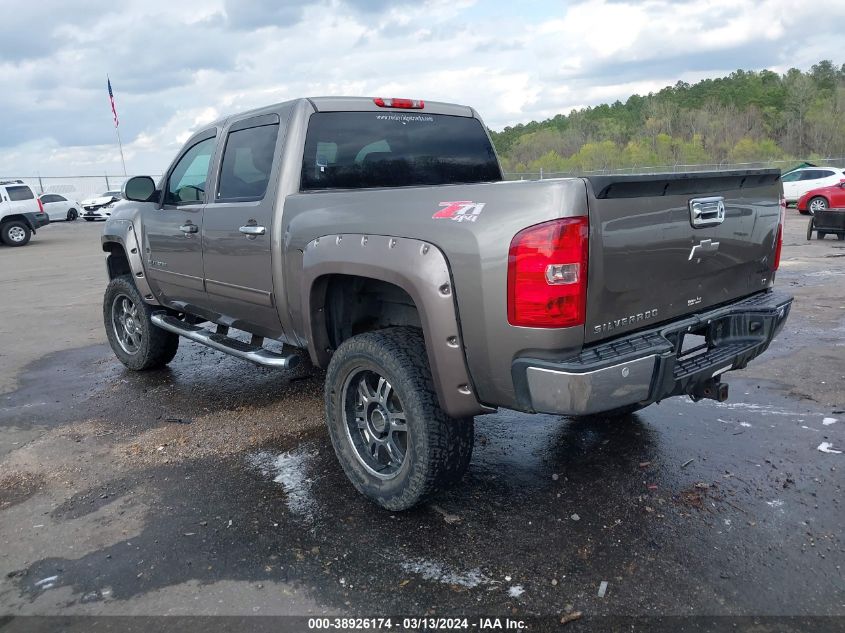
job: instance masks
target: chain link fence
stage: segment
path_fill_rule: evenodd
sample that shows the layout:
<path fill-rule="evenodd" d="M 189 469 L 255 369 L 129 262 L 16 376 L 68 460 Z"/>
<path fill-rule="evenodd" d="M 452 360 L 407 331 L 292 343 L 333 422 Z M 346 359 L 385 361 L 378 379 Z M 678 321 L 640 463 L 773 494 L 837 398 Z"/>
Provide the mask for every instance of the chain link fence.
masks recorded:
<path fill-rule="evenodd" d="M 845 168 L 845 157 L 828 157 L 830 158 L 815 159 L 803 161 L 799 160 L 776 160 L 738 163 L 678 164 L 658 166 L 633 166 L 593 170 L 549 171 L 542 170 L 533 172 L 504 172 L 505 180 L 532 180 L 591 175 L 648 174 L 705 171 L 721 171 L 743 169 L 768 168 L 778 168 L 783 171 L 789 170 L 806 162 L 818 166 Z"/>
<path fill-rule="evenodd" d="M 504 172 L 505 180 L 532 180 L 591 175 L 672 173 L 676 172 L 715 171 L 760 168 L 777 168 L 787 170 L 806 162 L 818 166 L 845 167 L 845 157 L 832 157 L 805 161 L 797 160 L 779 160 L 737 163 L 679 164 L 656 166 L 634 166 L 584 171 L 576 170 L 564 171 Z M 99 176 L 9 176 L 0 176 L 0 180 L 21 180 L 30 185 L 39 195 L 45 193 L 55 193 L 78 200 L 97 196 L 105 192 L 121 189 L 124 183 L 131 176 L 105 175 Z M 159 176 L 154 174 L 153 179 L 158 182 Z"/>
<path fill-rule="evenodd" d="M 133 176 L 114 176 L 105 174 L 101 176 L 63 176 L 59 177 L 23 176 L 0 177 L 0 180 L 20 180 L 29 185 L 40 195 L 44 193 L 55 193 L 77 201 L 98 196 L 107 191 L 120 190 L 127 179 Z M 153 180 L 158 180 L 159 176 L 153 176 Z"/>

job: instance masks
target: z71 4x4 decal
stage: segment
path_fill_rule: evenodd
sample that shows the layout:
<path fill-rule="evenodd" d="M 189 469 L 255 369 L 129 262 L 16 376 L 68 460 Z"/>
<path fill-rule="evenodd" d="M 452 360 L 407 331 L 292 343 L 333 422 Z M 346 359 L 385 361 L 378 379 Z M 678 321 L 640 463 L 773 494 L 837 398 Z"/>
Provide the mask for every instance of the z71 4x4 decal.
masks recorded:
<path fill-rule="evenodd" d="M 485 207 L 485 203 L 468 201 L 450 201 L 448 202 L 440 202 L 439 206 L 443 208 L 435 213 L 432 217 L 434 219 L 448 219 L 460 222 L 475 222 Z"/>

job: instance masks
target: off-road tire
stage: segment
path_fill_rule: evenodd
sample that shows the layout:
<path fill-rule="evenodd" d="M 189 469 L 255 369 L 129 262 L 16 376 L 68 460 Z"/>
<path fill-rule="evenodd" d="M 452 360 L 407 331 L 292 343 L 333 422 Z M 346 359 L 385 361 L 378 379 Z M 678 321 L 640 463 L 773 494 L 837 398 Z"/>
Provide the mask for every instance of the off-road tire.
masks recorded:
<path fill-rule="evenodd" d="M 474 425 L 472 417 L 457 419 L 451 418 L 441 409 L 433 383 L 422 333 L 418 328 L 398 327 L 360 334 L 344 341 L 334 353 L 327 369 L 325 388 L 326 419 L 334 450 L 347 477 L 359 492 L 377 504 L 389 510 L 398 511 L 410 508 L 459 480 L 469 466 L 474 442 Z M 384 377 L 392 386 L 401 401 L 406 418 L 408 443 L 403 464 L 392 479 L 381 479 L 370 473 L 361 462 L 347 432 L 347 416 L 343 400 L 344 386 L 353 375 L 362 371 L 372 371 Z"/>
<path fill-rule="evenodd" d="M 153 311 L 151 306 L 145 302 L 136 287 L 131 276 L 122 275 L 116 277 L 109 282 L 104 295 L 103 310 L 104 323 L 109 344 L 117 357 L 127 368 L 138 371 L 161 368 L 171 361 L 177 352 L 179 343 L 179 336 L 154 326 L 150 318 Z M 120 297 L 127 297 L 137 308 L 138 322 L 141 332 L 139 348 L 135 353 L 129 353 L 122 348 L 117 336 L 113 322 L 112 307 Z"/>
<path fill-rule="evenodd" d="M 18 220 L 10 220 L 0 225 L 0 240 L 7 245 L 14 247 L 27 245 L 31 238 L 32 232 L 29 226 L 24 221 Z M 11 236 L 14 231 L 14 234 L 22 236 L 22 239 L 15 239 Z"/>

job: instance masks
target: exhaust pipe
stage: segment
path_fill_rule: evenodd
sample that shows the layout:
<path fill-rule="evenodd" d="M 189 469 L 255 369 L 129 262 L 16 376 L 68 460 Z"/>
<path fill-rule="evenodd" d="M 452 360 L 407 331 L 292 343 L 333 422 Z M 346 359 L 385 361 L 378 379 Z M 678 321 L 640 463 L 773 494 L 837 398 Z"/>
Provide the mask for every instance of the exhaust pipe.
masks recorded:
<path fill-rule="evenodd" d="M 729 396 L 729 385 L 716 379 L 712 379 L 704 383 L 695 386 L 693 391 L 690 395 L 693 401 L 698 401 L 702 399 L 712 399 L 718 402 L 725 402 Z"/>

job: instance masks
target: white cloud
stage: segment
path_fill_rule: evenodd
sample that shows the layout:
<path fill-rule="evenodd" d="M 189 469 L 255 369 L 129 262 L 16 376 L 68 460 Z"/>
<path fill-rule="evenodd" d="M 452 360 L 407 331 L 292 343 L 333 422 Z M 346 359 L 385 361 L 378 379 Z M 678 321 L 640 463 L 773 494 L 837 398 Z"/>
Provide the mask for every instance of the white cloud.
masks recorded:
<path fill-rule="evenodd" d="M 28 51 L 15 44 L 19 38 L 0 38 L 0 70 L 5 86 L 0 95 L 1 146 L 0 175 L 17 175 L 120 172 L 105 84 L 108 72 L 114 86 L 129 171 L 160 173 L 189 133 L 218 116 L 300 96 L 335 94 L 405 96 L 473 105 L 493 129 L 655 90 L 679 81 L 722 75 L 736 69 L 807 67 L 823 58 L 838 60 L 845 28 L 845 5 L 839 0 L 818 0 L 811 4 L 783 0 L 619 1 L 599 0 L 525 5 L 504 0 L 408 2 L 381 0 L 328 0 L 292 2 L 281 12 L 274 0 L 212 1 L 130 0 L 118 7 L 102 0 L 90 0 L 85 9 L 68 10 L 66 3 L 50 0 L 40 3 L 17 0 L 4 14 L 21 16 L 17 28 L 39 23 L 40 45 Z"/>

